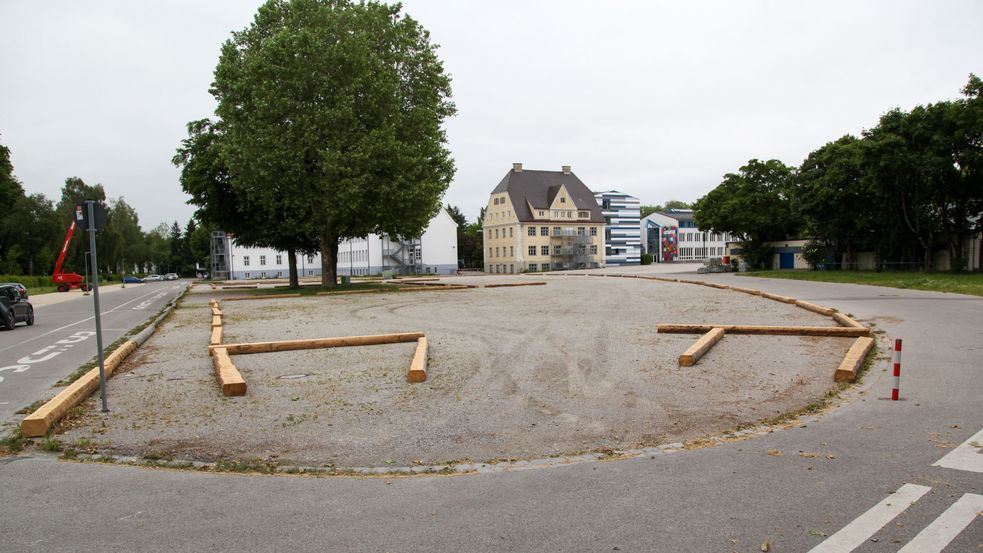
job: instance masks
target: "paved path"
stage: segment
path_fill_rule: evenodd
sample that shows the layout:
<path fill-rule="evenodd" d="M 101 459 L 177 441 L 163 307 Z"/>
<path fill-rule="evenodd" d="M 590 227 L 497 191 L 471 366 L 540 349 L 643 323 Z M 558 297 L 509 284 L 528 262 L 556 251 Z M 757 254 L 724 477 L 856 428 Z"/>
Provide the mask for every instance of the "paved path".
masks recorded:
<path fill-rule="evenodd" d="M 0 459 L 3 504 L 0 525 L 4 551 L 67 550 L 130 551 L 587 551 L 758 552 L 766 541 L 771 552 L 974 552 L 983 544 L 983 517 L 979 516 L 983 482 L 979 439 L 983 436 L 983 391 L 979 361 L 983 340 L 983 298 L 851 285 L 741 278 L 730 274 L 700 277 L 767 290 L 835 307 L 874 324 L 888 336 L 905 339 L 901 401 L 891 403 L 888 360 L 881 360 L 839 408 L 802 426 L 716 447 L 638 459 L 465 476 L 373 479 L 238 476 L 71 463 L 42 456 Z"/>
<path fill-rule="evenodd" d="M 45 294 L 29 298 L 35 309 L 36 319 L 34 326 L 17 325 L 14 330 L 0 332 L 0 426 L 12 424 L 12 414 L 40 398 L 52 396 L 51 386 L 96 356 L 96 348 L 93 295 L 84 296 L 79 289 L 66 293 Z M 103 345 L 107 347 L 130 330 L 146 321 L 186 287 L 186 282 L 173 281 L 131 285 L 124 288 L 118 286 L 100 287 L 100 299 Z"/>

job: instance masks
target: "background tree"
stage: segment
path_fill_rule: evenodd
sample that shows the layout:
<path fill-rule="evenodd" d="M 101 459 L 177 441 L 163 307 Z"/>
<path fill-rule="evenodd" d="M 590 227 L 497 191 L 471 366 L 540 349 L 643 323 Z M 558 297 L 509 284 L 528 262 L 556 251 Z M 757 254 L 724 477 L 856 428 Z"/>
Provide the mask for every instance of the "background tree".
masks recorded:
<path fill-rule="evenodd" d="M 56 208 L 56 213 L 63 226 L 63 230 L 57 244 L 59 249 L 71 222 L 75 220 L 75 209 L 77 205 L 83 205 L 85 200 L 95 200 L 106 207 L 106 195 L 102 184 L 88 185 L 80 178 L 74 176 L 66 179 L 61 191 L 61 197 Z M 77 227 L 76 232 L 68 248 L 63 268 L 64 272 L 75 272 L 81 274 L 85 271 L 86 263 L 85 253 L 89 250 L 88 235 Z M 97 247 L 101 252 L 100 242 L 104 239 L 101 232 L 97 234 Z"/>
<path fill-rule="evenodd" d="M 793 211 L 790 197 L 793 187 L 794 169 L 774 159 L 763 162 L 753 158 L 736 173 L 728 173 L 716 188 L 695 203 L 695 217 L 701 229 L 717 232 L 727 232 L 741 238 L 743 255 L 753 266 L 763 266 L 768 262 L 770 250 L 764 246 L 764 242 L 787 238 L 799 232 L 799 222 Z"/>
<path fill-rule="evenodd" d="M 237 195 L 282 217 L 278 228 L 295 233 L 300 242 L 316 235 L 321 250 L 323 286 L 335 286 L 338 241 L 374 233 L 392 236 L 418 236 L 441 207 L 440 200 L 454 173 L 442 123 L 456 111 L 450 99 L 450 83 L 427 32 L 415 20 L 400 13 L 400 6 L 332 0 L 271 0 L 260 8 L 251 26 L 224 43 L 212 89 L 222 130 L 221 151 Z"/>
<path fill-rule="evenodd" d="M 844 256 L 843 260 L 847 267 L 855 267 L 856 253 L 874 246 L 876 236 L 880 236 L 878 221 L 881 210 L 868 181 L 864 176 L 862 145 L 856 137 L 846 135 L 835 141 L 827 144 L 809 154 L 800 167 L 797 174 L 795 191 L 793 195 L 795 211 L 801 216 L 805 234 L 814 237 L 824 245 L 823 260 L 828 249 Z M 867 209 L 856 209 L 865 205 Z"/>

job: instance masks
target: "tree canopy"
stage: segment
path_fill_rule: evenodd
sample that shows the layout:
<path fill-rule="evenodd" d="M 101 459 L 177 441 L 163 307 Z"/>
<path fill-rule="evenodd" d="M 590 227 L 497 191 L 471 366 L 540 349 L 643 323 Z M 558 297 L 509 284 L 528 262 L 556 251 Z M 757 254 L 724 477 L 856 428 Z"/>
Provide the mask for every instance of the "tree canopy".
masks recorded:
<path fill-rule="evenodd" d="M 218 103 L 216 122 L 194 122 L 175 162 L 183 165 L 182 184 L 192 196 L 204 219 L 224 224 L 237 218 L 252 220 L 256 210 L 275 216 L 277 223 L 257 225 L 249 243 L 283 248 L 286 241 L 301 249 L 315 242 L 322 252 L 322 285 L 335 286 L 338 241 L 374 233 L 408 237 L 419 235 L 441 207 L 440 201 L 454 173 L 442 122 L 456 112 L 450 97 L 450 83 L 427 32 L 397 5 L 331 0 L 271 0 L 259 8 L 253 23 L 224 43 L 211 90 Z"/>

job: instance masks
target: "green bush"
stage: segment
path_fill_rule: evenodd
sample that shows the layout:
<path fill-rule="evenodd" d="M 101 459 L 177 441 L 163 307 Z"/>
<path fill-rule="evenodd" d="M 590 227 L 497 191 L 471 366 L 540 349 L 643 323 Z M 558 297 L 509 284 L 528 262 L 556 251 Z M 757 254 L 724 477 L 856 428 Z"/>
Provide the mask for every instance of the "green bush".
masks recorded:
<path fill-rule="evenodd" d="M 0 277 L 0 282 L 7 283 L 19 283 L 28 288 L 39 287 L 48 287 L 55 286 L 50 275 L 39 275 L 33 276 L 2 274 Z"/>
<path fill-rule="evenodd" d="M 641 256 L 641 265 L 648 265 L 652 264 L 653 260 L 653 255 L 649 253 L 642 253 Z"/>

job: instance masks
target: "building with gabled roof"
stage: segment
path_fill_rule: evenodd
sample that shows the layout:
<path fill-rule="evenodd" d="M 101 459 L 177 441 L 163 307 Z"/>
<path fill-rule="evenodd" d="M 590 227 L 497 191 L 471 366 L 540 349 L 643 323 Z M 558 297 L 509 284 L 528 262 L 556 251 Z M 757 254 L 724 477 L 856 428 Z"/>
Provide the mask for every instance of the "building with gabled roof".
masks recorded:
<path fill-rule="evenodd" d="M 563 166 L 561 171 L 524 170 L 521 163 L 514 163 L 512 168 L 491 193 L 483 222 L 484 242 L 484 268 L 486 272 L 507 274 L 564 269 L 595 268 L 604 266 L 604 234 L 605 220 L 592 192 L 571 170 L 570 166 Z"/>

